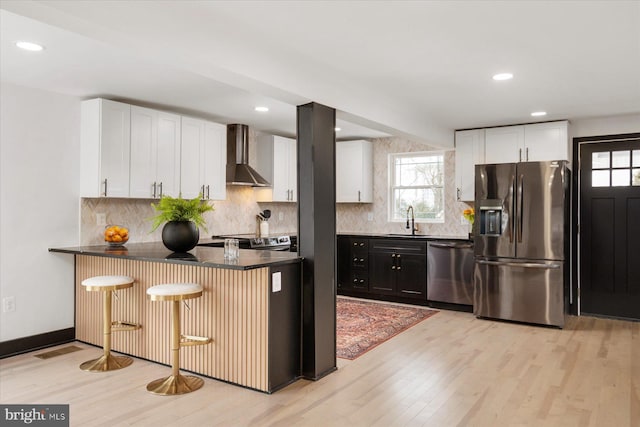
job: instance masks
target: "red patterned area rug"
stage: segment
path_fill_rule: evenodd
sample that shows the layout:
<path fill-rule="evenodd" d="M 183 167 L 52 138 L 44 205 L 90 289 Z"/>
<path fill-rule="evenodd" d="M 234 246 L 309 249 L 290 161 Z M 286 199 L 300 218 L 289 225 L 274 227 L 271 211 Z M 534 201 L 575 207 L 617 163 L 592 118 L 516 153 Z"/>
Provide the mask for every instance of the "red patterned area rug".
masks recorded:
<path fill-rule="evenodd" d="M 419 307 L 410 307 L 397 305 L 356 300 L 338 297 L 336 310 L 337 316 L 337 357 L 345 359 L 353 360 L 403 331 L 411 327 L 437 313 L 437 311 Z"/>

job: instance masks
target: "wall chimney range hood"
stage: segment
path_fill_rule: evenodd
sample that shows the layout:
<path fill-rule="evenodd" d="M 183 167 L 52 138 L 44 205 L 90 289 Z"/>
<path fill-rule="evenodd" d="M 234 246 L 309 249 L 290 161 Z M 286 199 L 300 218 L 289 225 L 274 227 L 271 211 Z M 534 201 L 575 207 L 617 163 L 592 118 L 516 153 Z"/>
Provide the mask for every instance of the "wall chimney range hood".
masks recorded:
<path fill-rule="evenodd" d="M 229 124 L 227 127 L 227 155 L 226 180 L 228 185 L 238 185 L 260 187 L 270 186 L 270 184 L 248 164 L 249 152 L 249 129 L 247 125 L 239 124 Z"/>

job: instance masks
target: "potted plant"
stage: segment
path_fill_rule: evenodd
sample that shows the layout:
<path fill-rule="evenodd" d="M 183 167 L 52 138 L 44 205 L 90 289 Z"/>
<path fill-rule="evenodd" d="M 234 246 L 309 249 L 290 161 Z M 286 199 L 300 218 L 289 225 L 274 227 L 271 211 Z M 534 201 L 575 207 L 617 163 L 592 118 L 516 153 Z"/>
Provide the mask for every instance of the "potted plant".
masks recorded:
<path fill-rule="evenodd" d="M 213 211 L 213 207 L 201 199 L 200 195 L 193 199 L 174 198 L 170 196 L 163 195 L 157 204 L 150 204 L 158 213 L 153 219 L 152 232 L 156 230 L 160 225 L 165 224 L 162 231 L 162 241 L 167 248 L 175 252 L 185 252 L 191 250 L 197 245 L 199 238 L 199 226 L 206 230 L 206 224 L 202 214 L 208 211 Z"/>

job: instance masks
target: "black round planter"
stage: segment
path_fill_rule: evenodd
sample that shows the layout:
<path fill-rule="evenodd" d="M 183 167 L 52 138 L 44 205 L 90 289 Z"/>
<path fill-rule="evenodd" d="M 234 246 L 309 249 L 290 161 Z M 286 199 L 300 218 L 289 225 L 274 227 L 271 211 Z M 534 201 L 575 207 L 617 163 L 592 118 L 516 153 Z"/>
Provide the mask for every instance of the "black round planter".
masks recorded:
<path fill-rule="evenodd" d="M 175 252 L 186 252 L 192 249 L 197 245 L 199 238 L 199 231 L 196 225 L 191 221 L 170 221 L 165 224 L 162 231 L 162 241 L 167 248 Z"/>

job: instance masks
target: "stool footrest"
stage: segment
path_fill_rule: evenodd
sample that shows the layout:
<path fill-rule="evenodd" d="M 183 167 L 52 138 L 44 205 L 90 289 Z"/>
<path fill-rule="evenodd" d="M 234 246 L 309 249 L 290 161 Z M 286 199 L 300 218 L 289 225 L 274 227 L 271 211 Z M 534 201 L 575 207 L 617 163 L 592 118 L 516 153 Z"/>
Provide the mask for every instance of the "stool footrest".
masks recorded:
<path fill-rule="evenodd" d="M 181 335 L 180 346 L 188 346 L 205 345 L 210 343 L 213 341 L 212 338 L 208 337 L 204 337 L 188 335 Z"/>
<path fill-rule="evenodd" d="M 122 331 L 129 331 L 141 329 L 143 327 L 139 324 L 125 321 L 113 321 L 112 324 L 111 331 L 115 332 Z"/>

